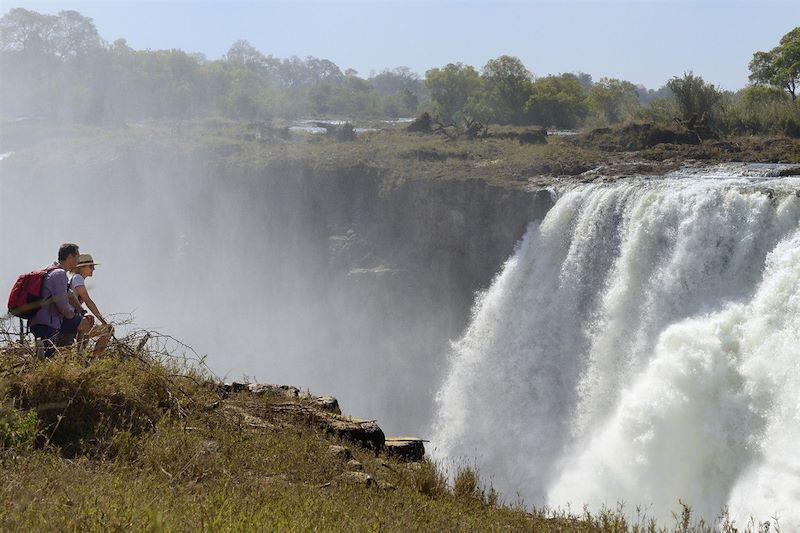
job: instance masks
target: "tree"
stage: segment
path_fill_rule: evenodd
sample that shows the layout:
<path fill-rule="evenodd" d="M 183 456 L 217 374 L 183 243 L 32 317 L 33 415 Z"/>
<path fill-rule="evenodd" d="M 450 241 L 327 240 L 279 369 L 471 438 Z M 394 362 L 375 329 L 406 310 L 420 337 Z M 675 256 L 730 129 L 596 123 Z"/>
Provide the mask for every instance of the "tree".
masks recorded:
<path fill-rule="evenodd" d="M 504 55 L 495 59 L 489 60 L 483 68 L 483 73 L 489 106 L 492 111 L 494 119 L 501 123 L 522 124 L 525 120 L 525 106 L 531 94 L 532 87 L 531 74 L 519 59 L 512 56 Z"/>
<path fill-rule="evenodd" d="M 266 57 L 246 40 L 238 40 L 230 47 L 226 55 L 227 61 L 234 65 L 241 66 L 250 66 L 263 67 Z"/>
<path fill-rule="evenodd" d="M 620 122 L 635 112 L 638 107 L 639 96 L 636 86 L 627 81 L 611 78 L 602 78 L 589 89 L 587 101 L 589 106 L 594 113 L 603 118 L 606 123 L 613 124 Z"/>
<path fill-rule="evenodd" d="M 587 113 L 586 96 L 580 79 L 575 74 L 563 74 L 558 76 L 549 76 L 535 80 L 532 85 L 531 94 L 525 106 L 526 113 L 532 122 L 545 126 L 554 126 L 560 128 L 573 128 L 581 124 Z"/>
<path fill-rule="evenodd" d="M 91 19 L 75 11 L 61 11 L 57 16 L 41 14 L 21 8 L 14 8 L 0 19 L 0 51 L 23 53 L 27 56 L 61 60 L 82 55 L 103 48 L 105 45 Z"/>
<path fill-rule="evenodd" d="M 711 114 L 722 98 L 722 93 L 714 86 L 705 82 L 701 76 L 695 76 L 691 71 L 685 74 L 682 78 L 674 77 L 667 82 L 667 86 L 674 94 L 684 119 L 690 119 L 694 116 L 700 117 L 704 114 Z"/>
<path fill-rule="evenodd" d="M 798 89 L 800 89 L 800 27 L 796 27 L 781 38 L 778 46 L 767 52 L 756 52 L 749 66 L 751 73 L 749 80 L 757 84 L 773 86 L 788 91 L 793 101 L 796 101 Z"/>
<path fill-rule="evenodd" d="M 426 72 L 425 86 L 430 90 L 434 113 L 444 122 L 455 122 L 470 110 L 467 102 L 472 102 L 481 91 L 482 83 L 480 76 L 474 68 L 460 63 L 451 63 L 440 69 L 436 68 L 431 69 Z"/>
<path fill-rule="evenodd" d="M 92 19 L 83 16 L 75 11 L 61 11 L 56 18 L 51 37 L 55 55 L 62 59 L 85 55 L 105 47 L 105 42 L 101 39 Z"/>
<path fill-rule="evenodd" d="M 392 70 L 386 69 L 370 79 L 374 88 L 378 94 L 385 95 L 397 93 L 403 91 L 408 91 L 418 96 L 420 83 L 419 76 L 408 68 L 400 66 Z"/>
<path fill-rule="evenodd" d="M 51 47 L 49 37 L 57 17 L 52 15 L 45 15 L 22 8 L 14 8 L 4 15 L 0 21 L 0 51 L 9 52 L 26 53 L 30 55 L 49 55 Z"/>

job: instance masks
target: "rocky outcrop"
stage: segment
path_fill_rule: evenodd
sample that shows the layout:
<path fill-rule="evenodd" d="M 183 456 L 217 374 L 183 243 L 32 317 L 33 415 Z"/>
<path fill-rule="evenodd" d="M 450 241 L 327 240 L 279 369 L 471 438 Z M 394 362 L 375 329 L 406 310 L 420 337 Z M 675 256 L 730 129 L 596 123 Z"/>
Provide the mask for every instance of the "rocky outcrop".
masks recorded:
<path fill-rule="evenodd" d="M 412 437 L 395 437 L 386 439 L 384 444 L 386 454 L 402 461 L 409 461 L 414 462 L 421 461 L 424 457 L 425 453 L 424 444 L 424 440 Z"/>
<path fill-rule="evenodd" d="M 244 395 L 246 404 L 247 397 L 258 398 L 269 396 L 266 407 L 269 412 L 303 420 L 340 439 L 348 441 L 376 453 L 383 452 L 398 459 L 408 461 L 421 461 L 424 457 L 424 440 L 413 437 L 400 437 L 386 438 L 382 429 L 374 420 L 363 420 L 342 415 L 337 398 L 330 396 L 315 396 L 308 393 L 300 393 L 298 388 L 286 385 L 232 382 L 217 385 L 216 389 L 223 403 L 216 402 L 213 409 L 219 408 L 230 416 L 236 417 L 242 427 L 274 430 L 278 428 L 275 424 L 251 413 L 246 408 L 226 400 L 233 400 Z M 350 470 L 360 470 L 349 449 L 343 446 L 333 445 L 328 448 L 327 453 L 345 463 Z"/>

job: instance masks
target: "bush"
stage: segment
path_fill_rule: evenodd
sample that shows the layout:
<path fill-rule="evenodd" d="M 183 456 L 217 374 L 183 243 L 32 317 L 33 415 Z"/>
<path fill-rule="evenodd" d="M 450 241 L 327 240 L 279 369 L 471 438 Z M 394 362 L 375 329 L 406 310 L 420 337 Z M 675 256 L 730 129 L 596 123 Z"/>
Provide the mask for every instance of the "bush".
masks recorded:
<path fill-rule="evenodd" d="M 134 436 L 146 431 L 151 431 L 160 420 L 169 415 L 177 415 L 182 408 L 178 401 L 181 385 L 170 377 L 170 369 L 158 363 L 148 365 L 137 359 L 106 358 L 86 366 L 62 359 L 53 359 L 36 365 L 24 374 L 8 379 L 0 390 L 0 395 L 17 399 L 21 408 L 30 410 L 33 417 L 41 421 L 42 431 L 39 437 L 43 444 L 52 444 L 60 447 L 65 455 L 70 456 L 80 453 L 114 455 L 115 451 L 126 447 L 117 433 L 122 431 Z"/>
<path fill-rule="evenodd" d="M 457 473 L 455 477 L 453 488 L 454 495 L 458 498 L 475 499 L 482 499 L 482 495 L 480 490 L 478 477 L 475 471 L 471 468 L 462 468 Z"/>
<path fill-rule="evenodd" d="M 786 93 L 777 89 L 766 87 L 752 86 L 746 88 L 731 96 L 725 98 L 722 112 L 718 115 L 721 129 L 727 133 L 741 135 L 784 135 L 792 137 L 800 137 L 800 106 L 792 102 Z"/>
<path fill-rule="evenodd" d="M 414 472 L 413 479 L 414 488 L 420 493 L 431 498 L 439 498 L 449 493 L 445 476 L 439 470 L 436 465 L 429 461 L 420 462 L 420 468 Z"/>
<path fill-rule="evenodd" d="M 0 449 L 11 449 L 32 448 L 38 433 L 37 428 L 37 424 L 38 420 L 35 411 L 30 411 L 24 413 L 4 403 L 0 405 Z"/>

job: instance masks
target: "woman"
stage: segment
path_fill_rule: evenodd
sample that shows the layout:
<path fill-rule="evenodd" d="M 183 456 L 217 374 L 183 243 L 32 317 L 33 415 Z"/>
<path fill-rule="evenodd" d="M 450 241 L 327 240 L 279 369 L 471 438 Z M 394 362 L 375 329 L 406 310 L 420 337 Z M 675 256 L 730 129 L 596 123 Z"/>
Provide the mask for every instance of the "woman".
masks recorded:
<path fill-rule="evenodd" d="M 102 324 L 94 326 L 86 335 L 86 337 L 98 337 L 93 354 L 95 356 L 99 355 L 106 347 L 113 333 L 113 328 L 102 315 L 94 302 L 91 298 L 85 284 L 85 279 L 91 277 L 98 263 L 94 262 L 91 254 L 80 254 L 72 277 L 70 281 L 70 288 L 74 293 L 77 299 L 80 304 L 85 304 L 97 320 Z"/>

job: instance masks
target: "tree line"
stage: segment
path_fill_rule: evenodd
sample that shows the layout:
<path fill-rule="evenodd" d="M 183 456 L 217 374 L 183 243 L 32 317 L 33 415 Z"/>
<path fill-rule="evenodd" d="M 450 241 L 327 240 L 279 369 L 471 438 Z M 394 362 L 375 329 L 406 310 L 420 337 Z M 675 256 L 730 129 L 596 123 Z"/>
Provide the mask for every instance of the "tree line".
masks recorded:
<path fill-rule="evenodd" d="M 246 41 L 235 42 L 222 59 L 214 60 L 179 50 L 133 50 L 123 38 L 110 43 L 103 41 L 91 19 L 71 10 L 51 16 L 16 7 L 0 18 L 0 113 L 4 119 L 26 116 L 68 121 L 110 123 L 141 119 L 183 119 L 212 116 L 257 120 L 319 116 L 389 118 L 412 116 L 427 110 L 444 124 L 479 121 L 485 124 L 534 125 L 566 129 L 614 124 L 630 120 L 671 121 L 676 118 L 705 117 L 717 130 L 734 133 L 782 133 L 800 136 L 800 104 L 796 101 L 800 76 L 800 26 L 785 35 L 773 50 L 755 53 L 749 67 L 751 85 L 736 92 L 724 91 L 691 72 L 672 78 L 656 91 L 623 80 L 605 77 L 595 82 L 587 73 L 572 73 L 535 77 L 517 57 L 505 55 L 489 60 L 481 69 L 459 63 L 429 69 L 423 78 L 403 66 L 363 78 L 351 69 L 343 70 L 331 61 L 314 57 L 281 59 L 263 53 Z"/>

